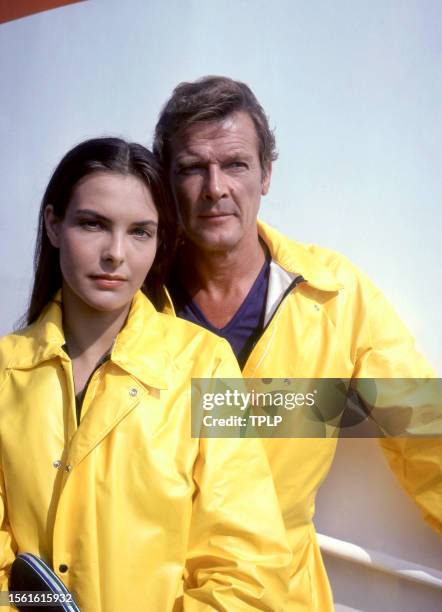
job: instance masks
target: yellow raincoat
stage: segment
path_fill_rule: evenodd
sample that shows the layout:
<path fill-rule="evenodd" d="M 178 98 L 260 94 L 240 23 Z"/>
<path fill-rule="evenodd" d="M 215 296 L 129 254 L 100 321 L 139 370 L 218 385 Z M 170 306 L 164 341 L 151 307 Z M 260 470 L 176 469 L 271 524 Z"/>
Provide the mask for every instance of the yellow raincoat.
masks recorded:
<path fill-rule="evenodd" d="M 19 333 L 4 337 L 0 343 L 0 520 L 0 571 L 2 591 L 7 588 L 8 570 L 16 552 L 32 552 L 47 560 L 74 595 L 83 612 L 207 610 L 285 610 L 283 599 L 287 588 L 289 553 L 268 463 L 258 440 L 198 439 L 190 438 L 190 377 L 234 377 L 241 376 L 228 344 L 194 325 L 158 313 L 140 292 L 135 296 L 126 325 L 117 337 L 110 359 L 93 374 L 83 404 L 81 422 L 77 429 L 71 361 L 65 352 L 59 295 L 35 324 Z"/>
<path fill-rule="evenodd" d="M 384 378 L 397 377 L 408 378 L 431 377 L 435 374 L 425 360 L 415 351 L 412 338 L 396 314 L 376 287 L 341 255 L 316 246 L 306 247 L 290 240 L 263 223 L 259 223 L 259 233 L 269 249 L 272 258 L 265 321 L 265 329 L 252 351 L 243 370 L 243 376 L 250 378 Z M 294 611 L 327 612 L 333 609 L 332 596 L 312 522 L 317 490 L 328 473 L 336 448 L 337 439 L 294 439 L 263 439 L 273 474 L 293 554 L 290 590 L 290 602 L 285 609 Z M 402 484 L 422 509 L 425 520 L 442 532 L 442 440 L 427 440 L 386 438 L 380 442 L 389 462 Z M 307 281 L 299 283 L 299 274 Z"/>

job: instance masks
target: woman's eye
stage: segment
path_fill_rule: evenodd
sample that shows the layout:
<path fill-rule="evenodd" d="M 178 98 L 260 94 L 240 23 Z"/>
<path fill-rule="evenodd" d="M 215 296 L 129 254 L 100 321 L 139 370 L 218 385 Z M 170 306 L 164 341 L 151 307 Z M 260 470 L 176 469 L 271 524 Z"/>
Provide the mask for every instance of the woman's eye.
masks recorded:
<path fill-rule="evenodd" d="M 83 220 L 79 222 L 80 226 L 85 229 L 91 231 L 98 231 L 102 229 L 103 227 L 102 223 L 98 221 L 94 220 Z"/>
<path fill-rule="evenodd" d="M 136 228 L 132 230 L 132 233 L 135 237 L 143 239 L 148 239 L 153 237 L 154 236 L 154 232 L 145 228 Z"/>

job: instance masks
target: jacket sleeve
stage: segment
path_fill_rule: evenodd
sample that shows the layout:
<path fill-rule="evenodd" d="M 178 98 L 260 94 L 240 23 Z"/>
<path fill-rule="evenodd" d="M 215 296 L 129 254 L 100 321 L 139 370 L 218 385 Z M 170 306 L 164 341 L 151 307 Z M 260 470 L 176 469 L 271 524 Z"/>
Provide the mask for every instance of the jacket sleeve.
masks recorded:
<path fill-rule="evenodd" d="M 200 450 L 194 469 L 195 492 L 185 579 L 183 605 L 187 612 L 209 610 L 250 611 L 254 610 L 283 611 L 288 585 L 288 571 L 290 556 L 282 520 L 267 459 L 260 439 L 216 438 L 200 438 Z M 229 346 L 222 340 L 218 346 L 218 364 L 212 377 L 225 378 L 241 378 L 240 371 Z"/>
<path fill-rule="evenodd" d="M 375 378 L 383 389 L 389 408 L 394 405 L 393 418 L 403 431 L 410 434 L 396 437 L 388 436 L 379 440 L 381 447 L 391 468 L 408 494 L 412 497 L 422 511 L 424 519 L 434 528 L 442 534 L 442 409 L 440 381 L 435 379 L 436 374 L 426 360 L 415 349 L 413 338 L 381 292 L 366 279 L 369 295 L 366 312 L 367 338 L 360 349 L 354 375 L 359 378 Z M 375 409 L 381 419 L 385 405 Z"/>
<path fill-rule="evenodd" d="M 16 548 L 10 529 L 7 517 L 4 489 L 3 473 L 0 470 L 0 591 L 8 591 L 8 582 L 11 565 L 15 558 L 15 552 Z M 11 607 L 2 607 L 1 610 L 14 609 Z"/>
<path fill-rule="evenodd" d="M 2 442 L 0 436 L 0 591 L 7 591 L 10 571 L 11 566 L 15 558 L 17 547 L 11 531 L 8 518 L 6 492 L 2 464 Z M 5 368 L 5 357 L 4 352 L 0 347 L 0 398 L 4 385 L 7 380 L 7 376 Z M 3 610 L 11 610 L 16 608 L 6 606 L 1 608 Z M 2 416 L 0 410 L 0 420 Z"/>

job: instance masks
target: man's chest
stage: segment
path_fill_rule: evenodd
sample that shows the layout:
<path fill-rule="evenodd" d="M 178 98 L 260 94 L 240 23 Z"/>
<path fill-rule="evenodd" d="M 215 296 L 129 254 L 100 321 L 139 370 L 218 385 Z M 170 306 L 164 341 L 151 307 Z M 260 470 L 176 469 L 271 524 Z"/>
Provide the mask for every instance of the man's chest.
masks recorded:
<path fill-rule="evenodd" d="M 243 376 L 248 377 L 263 377 L 344 378 L 351 377 L 354 367 L 352 351 L 352 337 L 350 325 L 345 326 L 343 319 L 331 317 L 326 304 L 319 304 L 302 296 L 292 295 L 283 301 L 255 344 L 243 369 Z"/>

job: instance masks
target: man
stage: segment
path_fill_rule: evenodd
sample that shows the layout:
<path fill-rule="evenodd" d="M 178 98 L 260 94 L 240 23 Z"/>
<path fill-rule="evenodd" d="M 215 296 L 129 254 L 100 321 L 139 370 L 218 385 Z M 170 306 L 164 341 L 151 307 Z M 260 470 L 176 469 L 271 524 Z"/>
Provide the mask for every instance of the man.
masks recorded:
<path fill-rule="evenodd" d="M 244 377 L 303 378 L 424 378 L 435 374 L 413 347 L 413 341 L 394 312 L 374 285 L 343 257 L 326 249 L 302 246 L 257 220 L 261 196 L 268 192 L 273 162 L 276 158 L 275 141 L 262 108 L 246 84 L 222 77 L 206 77 L 192 83 L 183 83 L 176 88 L 160 115 L 155 133 L 154 150 L 167 169 L 184 236 L 168 288 L 177 315 L 199 324 L 229 340 L 242 367 Z M 333 609 L 332 597 L 312 524 L 316 491 L 330 468 L 335 450 L 336 439 L 263 439 L 270 462 L 293 553 L 290 604 L 288 609 L 326 612 Z M 387 458 L 408 492 L 415 498 L 429 522 L 442 532 L 442 480 L 441 475 L 442 453 L 440 443 L 403 438 L 388 438 L 381 442 Z"/>

